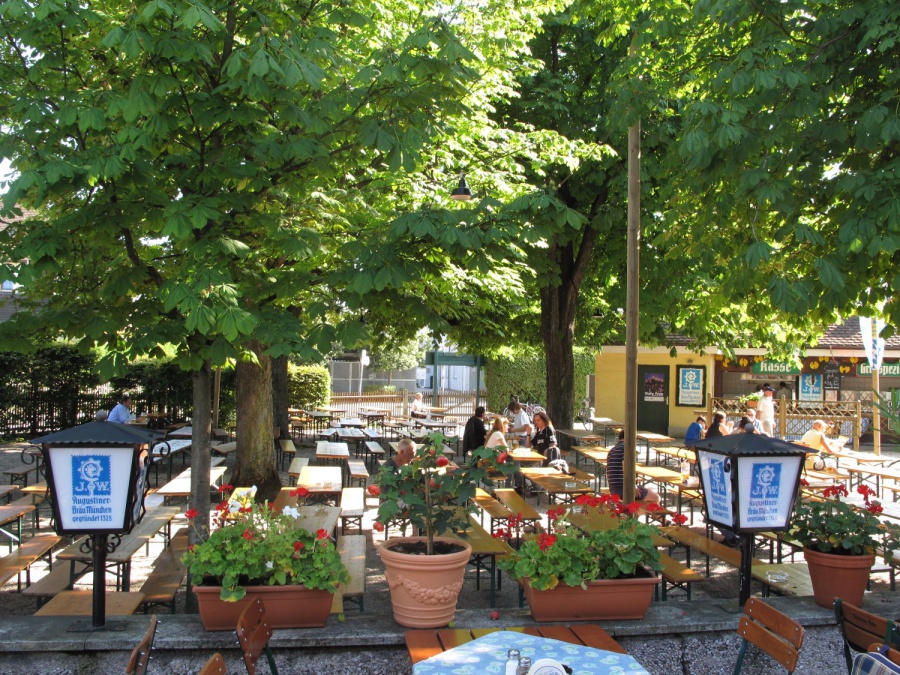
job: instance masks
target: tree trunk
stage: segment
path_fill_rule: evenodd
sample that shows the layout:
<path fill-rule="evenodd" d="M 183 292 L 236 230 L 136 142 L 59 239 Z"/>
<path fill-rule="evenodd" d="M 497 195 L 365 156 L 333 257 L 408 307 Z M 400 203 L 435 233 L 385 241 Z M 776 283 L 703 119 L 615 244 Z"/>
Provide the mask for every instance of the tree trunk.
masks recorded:
<path fill-rule="evenodd" d="M 288 411 L 289 404 L 288 391 L 288 358 L 286 355 L 272 358 L 272 392 L 274 425 L 279 427 L 281 439 L 290 439 L 290 421 Z"/>
<path fill-rule="evenodd" d="M 197 544 L 206 539 L 209 531 L 210 491 L 210 452 L 209 448 L 211 425 L 211 370 L 209 361 L 205 361 L 201 369 L 192 373 L 192 398 L 193 408 L 191 416 L 192 426 L 191 465 L 191 493 L 190 506 L 197 511 L 198 515 L 189 533 L 189 544 Z"/>
<path fill-rule="evenodd" d="M 256 501 L 274 500 L 282 486 L 276 467 L 274 450 L 271 358 L 263 353 L 263 347 L 255 340 L 249 345 L 258 358 L 258 364 L 247 361 L 238 361 L 236 369 L 237 419 L 236 430 L 237 438 L 236 461 L 231 483 L 237 487 L 257 486 Z"/>
<path fill-rule="evenodd" d="M 564 283 L 557 287 L 545 287 L 541 289 L 541 334 L 545 352 L 546 368 L 547 412 L 554 426 L 562 428 L 571 428 L 574 415 L 575 384 L 574 379 L 574 358 L 573 354 L 575 321 L 574 316 L 576 289 L 572 283 Z"/>

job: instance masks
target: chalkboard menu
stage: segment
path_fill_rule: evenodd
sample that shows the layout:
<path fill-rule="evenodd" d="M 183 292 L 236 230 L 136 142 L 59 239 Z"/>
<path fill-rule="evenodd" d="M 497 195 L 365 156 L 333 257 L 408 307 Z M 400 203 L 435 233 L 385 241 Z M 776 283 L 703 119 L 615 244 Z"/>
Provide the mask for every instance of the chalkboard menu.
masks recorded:
<path fill-rule="evenodd" d="M 823 369 L 824 389 L 829 390 L 840 390 L 841 386 L 841 382 L 840 369 L 838 364 L 833 362 L 825 362 Z"/>

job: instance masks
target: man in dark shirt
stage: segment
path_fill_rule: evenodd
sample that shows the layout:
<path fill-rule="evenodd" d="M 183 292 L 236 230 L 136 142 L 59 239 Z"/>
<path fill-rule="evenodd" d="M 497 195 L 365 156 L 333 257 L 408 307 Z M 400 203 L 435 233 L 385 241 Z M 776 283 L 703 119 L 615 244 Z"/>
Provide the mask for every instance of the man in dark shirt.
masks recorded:
<path fill-rule="evenodd" d="M 397 448 L 397 453 L 383 463 L 381 470 L 390 471 L 396 473 L 400 467 L 409 463 L 415 455 L 415 442 L 408 438 L 404 438 L 399 441 Z"/>
<path fill-rule="evenodd" d="M 607 481 L 611 493 L 622 497 L 624 492 L 624 431 L 619 432 L 619 439 L 617 443 L 610 451 L 607 458 Z M 639 485 L 635 487 L 635 499 L 658 503 L 660 499 L 659 494 L 648 488 Z"/>
<path fill-rule="evenodd" d="M 475 410 L 474 414 L 467 422 L 464 429 L 463 440 L 463 455 L 465 456 L 469 451 L 477 449 L 485 445 L 486 438 L 485 419 L 486 409 L 482 406 L 478 406 Z"/>

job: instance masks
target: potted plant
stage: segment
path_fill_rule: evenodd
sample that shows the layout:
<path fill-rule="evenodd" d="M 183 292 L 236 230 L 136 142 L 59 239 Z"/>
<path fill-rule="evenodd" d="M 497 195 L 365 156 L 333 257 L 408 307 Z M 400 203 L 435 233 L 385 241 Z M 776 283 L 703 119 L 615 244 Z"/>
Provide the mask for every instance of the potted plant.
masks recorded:
<path fill-rule="evenodd" d="M 190 548 L 182 557 L 192 576 L 201 583 L 192 589 L 197 595 L 201 618 L 207 630 L 234 630 L 241 612 L 254 596 L 262 596 L 272 627 L 279 628 L 324 626 L 331 608 L 332 596 L 341 583 L 349 583 L 350 577 L 326 530 L 310 532 L 302 527 L 302 516 L 297 508 L 288 506 L 278 512 L 268 501 L 261 504 L 254 501 L 256 486 L 236 491 L 216 507 L 213 530 L 207 540 Z M 185 515 L 192 521 L 198 516 L 197 512 L 191 508 Z M 302 488 L 291 494 L 301 497 Z M 232 486 L 223 486 L 224 493 L 230 491 Z"/>
<path fill-rule="evenodd" d="M 580 495 L 575 502 L 583 509 L 599 508 L 608 518 L 609 525 L 586 533 L 568 523 L 569 512 L 561 508 L 548 511 L 548 517 L 554 525 L 552 534 L 542 533 L 526 539 L 518 550 L 497 563 L 522 584 L 533 618 L 538 621 L 596 620 L 611 619 L 642 619 L 649 606 L 657 580 L 653 573 L 662 568 L 654 537 L 661 534 L 655 526 L 640 521 L 633 515 L 641 507 L 636 503 L 623 505 L 617 495 Z"/>
<path fill-rule="evenodd" d="M 817 605 L 831 609 L 835 597 L 839 597 L 856 606 L 861 603 L 877 550 L 885 549 L 885 556 L 889 561 L 892 556 L 891 547 L 882 545 L 886 538 L 895 539 L 898 531 L 896 527 L 882 523 L 876 516 L 884 510 L 879 502 L 871 499 L 875 492 L 863 484 L 856 490 L 864 497 L 865 508 L 858 508 L 840 499 L 849 495 L 844 483 L 838 483 L 823 490 L 821 500 L 797 501 L 790 535 L 803 546 Z"/>
<path fill-rule="evenodd" d="M 445 626 L 452 620 L 463 581 L 464 571 L 471 555 L 471 547 L 460 539 L 441 535 L 459 533 L 462 537 L 469 526 L 469 517 L 476 488 L 492 468 L 508 476 L 516 466 L 506 453 L 482 447 L 474 451 L 465 466 L 453 468 L 443 452 L 444 436 L 435 432 L 418 448 L 412 461 L 394 471 L 381 471 L 369 489 L 370 493 L 381 498 L 374 528 L 379 531 L 392 524 L 410 524 L 414 533 L 423 532 L 422 536 L 391 538 L 377 545 L 390 589 L 395 622 L 403 626 L 424 628 Z"/>
<path fill-rule="evenodd" d="M 741 403 L 742 403 L 748 408 L 757 408 L 759 400 L 763 397 L 763 391 L 757 391 L 750 394 L 748 394 L 740 398 Z"/>

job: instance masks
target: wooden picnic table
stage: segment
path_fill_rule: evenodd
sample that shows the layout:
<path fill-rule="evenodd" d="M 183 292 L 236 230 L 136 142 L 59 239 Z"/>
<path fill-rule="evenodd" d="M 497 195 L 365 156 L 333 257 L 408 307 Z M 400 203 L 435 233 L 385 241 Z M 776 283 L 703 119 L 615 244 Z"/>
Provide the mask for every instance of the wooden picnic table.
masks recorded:
<path fill-rule="evenodd" d="M 345 408 L 338 408 L 330 406 L 321 406 L 316 408 L 316 411 L 325 412 L 329 413 L 333 415 L 343 415 L 347 412 Z"/>
<path fill-rule="evenodd" d="M 165 541 L 169 542 L 171 533 L 171 522 L 181 511 L 181 507 L 167 506 L 159 506 L 149 510 L 129 534 L 123 535 L 117 547 L 106 555 L 106 564 L 114 564 L 117 568 L 117 590 L 130 591 L 131 561 L 135 554 L 148 544 L 151 539 L 162 530 L 166 529 Z M 86 546 L 87 537 L 81 537 L 57 554 L 57 560 L 68 560 L 70 564 L 70 585 L 74 583 L 76 575 L 76 563 L 93 563 L 93 550 Z"/>
<path fill-rule="evenodd" d="M 594 476 L 578 469 L 574 470 L 574 476 L 562 473 L 554 467 L 524 467 L 520 470 L 524 477 L 544 490 L 548 495 L 548 502 L 554 504 L 559 495 L 563 495 L 563 501 L 570 501 L 579 494 L 589 494 L 594 492 L 594 487 L 590 484 L 594 481 Z"/>
<path fill-rule="evenodd" d="M 569 437 L 576 440 L 592 442 L 605 442 L 605 435 L 599 435 L 593 431 L 581 429 L 556 429 L 557 434 Z"/>
<path fill-rule="evenodd" d="M 586 532 L 599 531 L 605 531 L 617 528 L 621 522 L 619 518 L 612 510 L 594 507 L 577 507 L 569 507 L 566 520 L 577 528 Z M 658 548 L 668 548 L 673 546 L 673 541 L 661 535 L 653 534 L 653 544 Z"/>
<path fill-rule="evenodd" d="M 875 491 L 880 500 L 882 497 L 882 486 L 892 490 L 895 496 L 900 489 L 900 470 L 890 468 L 871 465 L 846 466 L 845 469 L 849 475 L 850 488 L 866 483 L 871 483 L 874 479 Z"/>
<path fill-rule="evenodd" d="M 468 543 L 473 548 L 469 564 L 474 565 L 476 572 L 476 589 L 480 591 L 480 571 L 487 571 L 490 576 L 490 607 L 495 608 L 496 590 L 499 579 L 496 568 L 496 556 L 503 556 L 513 553 L 512 549 L 504 540 L 491 536 L 471 514 L 468 514 L 468 525 L 462 534 L 454 532 L 441 534 L 450 538 L 459 539 Z"/>
<path fill-rule="evenodd" d="M 516 462 L 526 464 L 540 464 L 546 459 L 543 455 L 529 448 L 520 447 L 508 451 L 508 455 Z"/>
<path fill-rule="evenodd" d="M 624 427 L 624 424 L 607 417 L 592 417 L 588 419 L 596 432 L 598 426 L 603 431 L 604 445 L 609 443 L 608 437 L 611 430 L 614 441 L 619 433 Z"/>
<path fill-rule="evenodd" d="M 192 443 L 190 437 L 186 438 L 180 438 L 174 437 L 170 439 L 160 440 L 155 442 L 151 445 L 150 458 L 151 465 L 155 467 L 159 463 L 165 461 L 167 464 L 167 481 L 172 481 L 172 465 L 175 456 L 181 455 L 184 463 L 185 456 L 190 450 Z"/>
<path fill-rule="evenodd" d="M 316 450 L 316 457 L 319 462 L 338 462 L 336 463 L 346 462 L 350 456 L 348 444 L 343 442 L 317 441 Z"/>
<path fill-rule="evenodd" d="M 81 590 L 67 590 L 59 593 L 35 612 L 35 616 L 92 616 L 93 610 L 93 591 Z M 105 594 L 106 616 L 128 616 L 134 614 L 144 599 L 144 594 L 139 592 L 109 592 Z"/>
<path fill-rule="evenodd" d="M 193 432 L 192 426 L 188 425 L 189 426 L 183 426 L 168 433 L 166 438 L 179 439 L 191 439 Z"/>
<path fill-rule="evenodd" d="M 0 499 L 5 498 L 7 502 L 11 501 L 12 492 L 13 493 L 21 488 L 23 486 L 15 485 L 0 485 Z"/>
<path fill-rule="evenodd" d="M 156 494 L 163 496 L 164 502 L 171 497 L 189 497 L 191 494 L 191 467 L 183 471 L 175 478 L 159 489 Z M 211 466 L 210 471 L 210 488 L 216 487 L 219 484 L 227 470 L 226 466 Z M 221 462 L 224 458 L 221 457 L 211 458 L 211 463 L 218 459 Z"/>
<path fill-rule="evenodd" d="M 0 505 L 0 533 L 5 534 L 9 539 L 8 544 L 11 551 L 13 543 L 20 544 L 22 537 L 22 522 L 25 515 L 35 510 L 34 504 L 12 505 L 8 504 L 6 505 Z M 16 533 L 14 534 L 2 526 L 15 522 L 16 528 Z"/>
<path fill-rule="evenodd" d="M 416 426 L 421 427 L 425 429 L 432 430 L 451 429 L 456 430 L 459 424 L 455 420 L 449 421 L 443 421 L 423 419 L 415 419 L 414 422 Z"/>
<path fill-rule="evenodd" d="M 650 464 L 650 451 L 651 445 L 655 445 L 664 444 L 668 445 L 675 442 L 674 438 L 661 434 L 650 432 L 638 431 L 636 435 L 637 440 L 643 441 L 646 449 L 645 464 Z"/>
<path fill-rule="evenodd" d="M 365 426 L 365 423 L 363 419 L 359 417 L 353 418 L 340 418 L 337 423 L 342 427 L 350 427 L 361 428 Z"/>
<path fill-rule="evenodd" d="M 389 444 L 390 451 L 389 452 L 389 457 L 396 453 L 400 441 L 390 441 Z M 448 455 L 455 456 L 455 451 L 451 448 L 448 445 L 444 444 L 442 450 L 443 454 Z M 415 449 L 416 451 L 422 447 L 423 443 L 414 443 Z"/>
<path fill-rule="evenodd" d="M 296 487 L 302 487 L 307 489 L 311 495 L 329 498 L 339 499 L 343 486 L 342 468 L 338 466 L 307 466 L 302 468 L 298 476 Z"/>
<path fill-rule="evenodd" d="M 296 488 L 282 488 L 273 503 L 277 510 L 282 510 L 286 507 L 295 507 L 300 513 L 300 517 L 296 519 L 295 526 L 314 533 L 321 529 L 331 534 L 335 531 L 341 512 L 341 507 L 321 504 L 317 505 L 298 505 L 299 498 L 290 494 Z"/>

